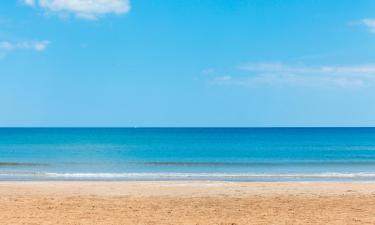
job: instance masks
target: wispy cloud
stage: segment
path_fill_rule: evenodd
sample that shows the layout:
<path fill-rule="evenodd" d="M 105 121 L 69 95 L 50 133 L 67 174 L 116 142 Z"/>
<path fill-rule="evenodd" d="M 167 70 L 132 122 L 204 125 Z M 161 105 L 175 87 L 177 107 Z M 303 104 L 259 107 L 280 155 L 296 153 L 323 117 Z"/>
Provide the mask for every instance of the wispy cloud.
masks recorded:
<path fill-rule="evenodd" d="M 44 40 L 42 41 L 32 41 L 14 42 L 4 41 L 0 41 L 0 49 L 3 50 L 9 51 L 18 50 L 28 50 L 43 51 L 47 48 L 50 43 L 50 41 Z"/>
<path fill-rule="evenodd" d="M 226 75 L 222 76 L 219 76 L 214 78 L 214 81 L 219 82 L 223 82 L 232 81 L 233 77 L 232 79 L 232 76 Z"/>
<path fill-rule="evenodd" d="M 287 64 L 278 62 L 274 63 L 267 62 L 265 63 L 250 63 L 242 65 L 237 68 L 248 71 L 271 72 L 285 73 L 306 74 L 310 73 L 329 74 L 338 74 L 336 75 L 343 74 L 375 74 L 375 64 L 363 65 L 338 66 L 334 65 L 314 66 L 308 66 L 301 64 L 294 65 L 292 64 Z"/>
<path fill-rule="evenodd" d="M 346 88 L 355 88 L 375 85 L 375 64 L 342 66 L 341 65 L 308 66 L 301 64 L 288 64 L 276 62 L 266 62 L 262 63 L 250 63 L 239 66 L 236 71 L 241 73 L 241 75 L 234 76 L 234 75 L 229 76 L 229 75 L 214 77 L 211 81 L 217 84 L 249 86 L 257 86 L 261 85 L 276 86 L 332 86 Z"/>
<path fill-rule="evenodd" d="M 129 0 L 23 0 L 24 4 L 26 5 L 40 8 L 44 10 L 48 13 L 67 14 L 73 14 L 80 18 L 94 20 L 101 16 L 108 14 L 118 14 L 116 15 L 124 14 L 130 11 L 130 4 Z"/>
<path fill-rule="evenodd" d="M 201 74 L 206 75 L 210 75 L 215 74 L 215 69 L 213 68 L 207 68 L 203 70 L 202 69 Z"/>
<path fill-rule="evenodd" d="M 20 0 L 25 4 L 30 6 L 34 6 L 35 5 L 35 1 L 33 0 Z"/>
<path fill-rule="evenodd" d="M 357 22 L 353 24 L 358 24 L 366 26 L 368 30 L 372 33 L 375 33 L 375 19 L 369 18 L 365 18 L 367 19 L 363 19 L 358 22 Z"/>

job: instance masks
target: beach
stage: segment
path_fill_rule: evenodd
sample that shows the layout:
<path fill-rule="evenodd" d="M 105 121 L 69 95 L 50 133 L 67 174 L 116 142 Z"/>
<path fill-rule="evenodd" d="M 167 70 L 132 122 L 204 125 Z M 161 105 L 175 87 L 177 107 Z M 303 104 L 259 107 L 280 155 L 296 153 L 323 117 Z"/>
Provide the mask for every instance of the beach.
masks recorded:
<path fill-rule="evenodd" d="M 0 224 L 33 225 L 47 224 L 90 225 L 245 225 L 294 224 L 375 224 L 375 128 L 180 128 L 144 128 L 140 129 L 124 128 L 50 128 L 20 129 L 2 128 L 0 132 Z"/>
<path fill-rule="evenodd" d="M 0 218 L 1 224 L 122 224 L 198 224 L 202 225 L 251 224 L 375 224 L 375 183 L 355 182 L 235 182 L 209 181 L 147 181 L 109 182 L 87 181 L 75 182 L 71 181 L 23 182 L 0 182 Z"/>

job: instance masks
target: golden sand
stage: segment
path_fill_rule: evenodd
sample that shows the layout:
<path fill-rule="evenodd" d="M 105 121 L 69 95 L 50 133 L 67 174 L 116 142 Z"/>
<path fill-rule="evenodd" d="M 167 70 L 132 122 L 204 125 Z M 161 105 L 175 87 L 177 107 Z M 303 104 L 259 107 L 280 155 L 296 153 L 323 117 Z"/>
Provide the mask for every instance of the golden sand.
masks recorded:
<path fill-rule="evenodd" d="M 129 225 L 140 224 L 144 225 L 159 224 L 219 225 L 234 224 L 351 224 L 375 224 L 375 183 L 299 183 L 295 182 L 283 183 L 252 183 L 230 182 L 173 181 L 169 182 L 0 182 L 0 224 L 60 224 Z"/>

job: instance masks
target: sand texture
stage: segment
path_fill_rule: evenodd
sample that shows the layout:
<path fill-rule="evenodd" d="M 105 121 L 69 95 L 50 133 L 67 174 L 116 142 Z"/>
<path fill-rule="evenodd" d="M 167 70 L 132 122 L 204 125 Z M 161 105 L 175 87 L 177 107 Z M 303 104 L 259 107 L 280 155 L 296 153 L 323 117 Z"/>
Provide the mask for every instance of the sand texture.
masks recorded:
<path fill-rule="evenodd" d="M 136 224 L 149 225 L 153 224 L 194 225 L 274 224 L 375 224 L 375 183 L 299 183 L 295 182 L 283 183 L 252 183 L 230 182 L 178 181 L 168 182 L 0 182 L 0 224 L 57 224 L 132 225 Z"/>

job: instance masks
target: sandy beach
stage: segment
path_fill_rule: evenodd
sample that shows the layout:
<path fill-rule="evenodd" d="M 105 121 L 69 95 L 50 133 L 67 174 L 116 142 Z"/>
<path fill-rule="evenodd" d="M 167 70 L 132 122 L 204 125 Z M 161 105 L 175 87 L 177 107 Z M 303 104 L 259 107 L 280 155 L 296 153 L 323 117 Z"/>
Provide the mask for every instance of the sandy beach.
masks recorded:
<path fill-rule="evenodd" d="M 263 183 L 219 182 L 193 181 L 121 182 L 62 182 L 0 182 L 0 224 L 7 224 L 130 224 L 197 224 L 201 225 L 252 224 L 375 224 L 375 183 L 311 183 L 305 182 Z"/>

